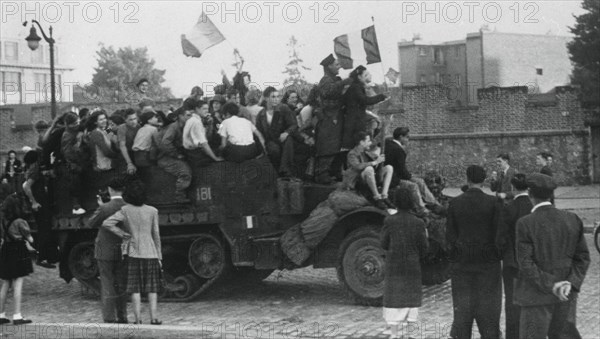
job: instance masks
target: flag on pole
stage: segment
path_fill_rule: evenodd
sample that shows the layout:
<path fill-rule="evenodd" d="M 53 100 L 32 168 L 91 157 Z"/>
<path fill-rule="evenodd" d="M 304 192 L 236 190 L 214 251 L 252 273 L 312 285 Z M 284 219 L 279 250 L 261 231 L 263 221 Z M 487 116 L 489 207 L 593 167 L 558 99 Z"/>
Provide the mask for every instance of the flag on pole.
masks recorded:
<path fill-rule="evenodd" d="M 390 80 L 390 82 L 395 83 L 398 79 L 400 74 L 401 73 L 397 71 L 390 67 L 388 71 L 385 75 L 386 78 Z"/>
<path fill-rule="evenodd" d="M 381 62 L 381 59 L 376 34 L 374 25 L 372 25 L 359 31 L 353 32 L 339 36 L 334 39 L 334 51 L 339 61 L 342 68 L 347 69 L 353 69 L 354 60 L 360 63 L 366 62 L 366 64 L 371 64 Z"/>
<path fill-rule="evenodd" d="M 195 57 L 199 58 L 207 49 L 225 40 L 225 38 L 215 25 L 212 22 L 205 13 L 202 13 L 196 25 L 192 29 L 190 33 L 186 35 L 182 33 L 181 38 L 182 47 L 184 55 L 191 57 Z"/>

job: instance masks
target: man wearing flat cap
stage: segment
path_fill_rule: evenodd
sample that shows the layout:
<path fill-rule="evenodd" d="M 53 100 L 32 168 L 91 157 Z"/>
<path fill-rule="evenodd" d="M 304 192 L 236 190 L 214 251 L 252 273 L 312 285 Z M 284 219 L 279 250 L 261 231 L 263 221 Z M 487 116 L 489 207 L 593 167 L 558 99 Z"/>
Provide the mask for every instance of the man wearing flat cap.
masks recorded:
<path fill-rule="evenodd" d="M 498 248 L 499 223 L 502 208 L 502 204 L 496 197 L 485 194 L 482 190 L 482 185 L 486 177 L 485 169 L 480 166 L 473 165 L 468 167 L 466 172 L 468 185 L 466 192 L 450 201 L 447 213 L 446 237 L 451 263 L 451 268 L 453 311 L 453 320 L 450 337 L 456 339 L 471 339 L 473 322 L 476 321 L 482 339 L 500 339 L 500 320 L 502 300 L 502 286 L 500 258 Z"/>
<path fill-rule="evenodd" d="M 323 66 L 324 74 L 318 85 L 318 90 L 321 106 L 320 113 L 317 113 L 318 122 L 316 128 L 316 151 L 317 161 L 315 171 L 315 182 L 326 184 L 331 183 L 332 179 L 330 175 L 341 176 L 341 167 L 344 161 L 340 156 L 343 130 L 342 97 L 344 86 L 350 85 L 352 81 L 350 78 L 343 80 L 338 76 L 340 65 L 338 61 L 331 54 L 319 63 Z"/>
<path fill-rule="evenodd" d="M 576 307 L 577 295 L 580 290 L 590 262 L 590 256 L 584 236 L 582 221 L 576 214 L 556 209 L 549 201 L 556 186 L 552 177 L 542 174 L 536 173 L 528 176 L 527 181 L 531 201 L 534 206 L 531 213 L 518 220 L 516 226 L 516 254 L 519 274 L 515 284 L 514 303 L 521 306 L 520 325 L 520 338 L 581 338 L 576 328 Z"/>

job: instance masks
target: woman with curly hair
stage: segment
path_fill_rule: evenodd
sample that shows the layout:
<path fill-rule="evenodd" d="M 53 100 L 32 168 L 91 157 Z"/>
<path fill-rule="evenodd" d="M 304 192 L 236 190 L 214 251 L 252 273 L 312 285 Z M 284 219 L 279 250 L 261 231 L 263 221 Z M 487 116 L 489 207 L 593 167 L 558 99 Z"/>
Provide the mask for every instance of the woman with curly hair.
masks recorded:
<path fill-rule="evenodd" d="M 158 209 L 145 204 L 146 198 L 146 192 L 143 183 L 135 180 L 127 185 L 123 194 L 123 199 L 126 204 L 116 213 L 104 221 L 102 226 L 123 239 L 123 249 L 122 254 L 127 257 L 127 283 L 126 292 L 131 294 L 134 306 L 135 324 L 141 324 L 141 293 L 147 293 L 150 306 L 150 324 L 157 325 L 163 324 L 157 317 L 157 293 L 160 286 L 162 261 L 161 243 L 158 224 Z"/>

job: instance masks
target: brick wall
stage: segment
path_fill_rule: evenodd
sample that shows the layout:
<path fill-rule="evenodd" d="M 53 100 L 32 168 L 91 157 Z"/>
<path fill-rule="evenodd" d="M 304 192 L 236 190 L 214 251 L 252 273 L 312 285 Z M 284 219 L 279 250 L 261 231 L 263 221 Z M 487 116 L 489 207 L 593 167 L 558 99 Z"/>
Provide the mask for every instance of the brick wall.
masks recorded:
<path fill-rule="evenodd" d="M 24 153 L 20 150 L 25 146 L 35 148 L 38 138 L 37 134 L 33 128 L 33 124 L 39 120 L 43 120 L 49 123 L 51 122 L 50 105 L 46 104 L 43 105 L 33 104 L 31 105 L 10 105 L 0 106 L 0 163 L 4 164 L 7 158 L 7 154 L 9 150 L 13 150 L 17 151 L 18 156 L 21 160 Z M 108 102 L 108 103 L 81 104 L 67 103 L 59 103 L 58 112 L 64 112 L 70 110 L 71 106 L 80 108 L 87 107 L 91 109 L 96 107 L 100 107 L 107 111 L 109 115 L 115 111 L 121 109 L 129 108 L 131 104 L 127 103 Z M 19 126 L 19 128 L 13 128 L 13 124 L 11 120 L 15 119 L 14 114 L 23 114 L 23 110 L 31 112 L 31 126 Z M 161 102 L 156 103 L 155 109 L 166 111 L 170 106 L 177 107 L 181 105 L 181 99 L 174 99 L 169 101 Z M 0 172 L 4 172 L 3 165 Z"/>
<path fill-rule="evenodd" d="M 467 166 L 471 164 L 485 165 L 489 173 L 496 169 L 494 163 L 496 157 L 499 153 L 508 152 L 511 156 L 513 166 L 526 173 L 536 171 L 535 156 L 538 152 L 547 151 L 554 155 L 553 171 L 560 185 L 585 184 L 590 181 L 589 146 L 589 132 L 584 123 L 593 113 L 582 109 L 575 89 L 568 87 L 557 87 L 554 94 L 541 96 L 528 94 L 528 87 L 489 88 L 479 90 L 477 105 L 457 107 L 444 85 L 407 87 L 395 89 L 385 107 L 380 107 L 380 113 L 386 122 L 386 135 L 390 137 L 395 127 L 408 126 L 411 130 L 411 143 L 408 161 L 410 170 L 421 174 L 431 169 L 441 171 L 452 186 L 460 186 L 466 182 L 464 174 Z"/>

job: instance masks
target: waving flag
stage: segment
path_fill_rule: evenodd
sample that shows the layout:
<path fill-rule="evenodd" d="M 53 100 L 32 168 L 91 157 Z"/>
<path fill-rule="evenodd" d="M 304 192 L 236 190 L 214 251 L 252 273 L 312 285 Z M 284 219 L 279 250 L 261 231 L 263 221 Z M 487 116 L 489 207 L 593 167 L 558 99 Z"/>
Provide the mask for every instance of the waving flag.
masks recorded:
<path fill-rule="evenodd" d="M 385 75 L 385 77 L 391 81 L 392 83 L 396 83 L 400 75 L 400 72 L 397 71 L 390 67 L 388 71 Z"/>
<path fill-rule="evenodd" d="M 202 13 L 196 25 L 192 29 L 192 30 L 188 35 L 182 34 L 181 39 L 182 47 L 184 55 L 191 57 L 199 57 L 203 54 L 205 50 L 225 40 L 225 38 L 218 29 L 206 15 L 205 13 Z"/>
<path fill-rule="evenodd" d="M 343 69 L 353 69 L 354 59 L 359 63 L 371 64 L 381 62 L 381 59 L 376 34 L 374 25 L 372 25 L 359 31 L 353 32 L 339 36 L 334 39 L 334 51 Z"/>

